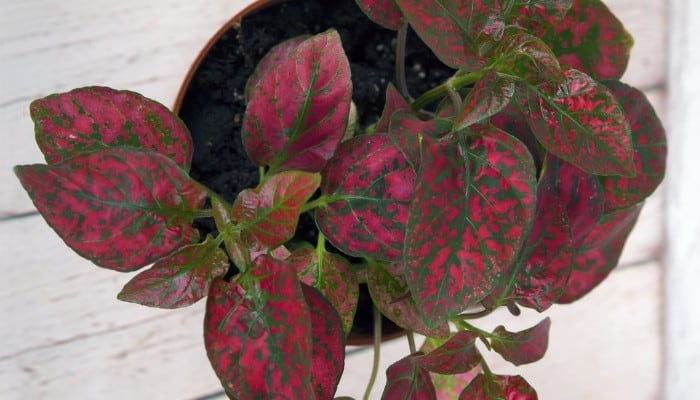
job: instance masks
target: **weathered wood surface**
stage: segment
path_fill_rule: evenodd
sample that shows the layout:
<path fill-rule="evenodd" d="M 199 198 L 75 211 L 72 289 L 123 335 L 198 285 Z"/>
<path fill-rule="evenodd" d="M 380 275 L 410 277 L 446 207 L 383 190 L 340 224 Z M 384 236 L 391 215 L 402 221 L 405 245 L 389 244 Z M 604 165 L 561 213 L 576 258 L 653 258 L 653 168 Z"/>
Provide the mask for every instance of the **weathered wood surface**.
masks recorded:
<path fill-rule="evenodd" d="M 174 312 L 149 309 L 116 301 L 115 295 L 130 276 L 99 269 L 70 252 L 38 216 L 0 220 L 0 276 L 0 399 L 88 398 L 112 399 L 190 399 L 216 391 L 219 387 L 204 355 L 201 334 L 202 304 Z M 27 0 L 20 2 L 0 0 L 0 123 L 3 127 L 0 151 L 0 219 L 34 210 L 10 169 L 14 164 L 40 162 L 26 106 L 31 99 L 79 86 L 98 84 L 136 90 L 170 105 L 182 79 L 196 53 L 215 30 L 249 0 L 167 0 L 135 1 Z M 623 256 L 623 263 L 641 266 L 621 270 L 588 298 L 573 306 L 555 310 L 553 349 L 534 375 L 544 398 L 606 398 L 606 386 L 614 369 L 621 388 L 641 385 L 643 398 L 655 398 L 660 381 L 646 378 L 660 373 L 660 342 L 661 297 L 656 286 L 660 280 L 658 264 L 645 262 L 662 254 L 664 197 L 660 191 L 651 200 Z M 645 88 L 659 109 L 665 109 L 665 0 L 617 0 L 610 2 L 637 40 L 626 82 Z M 370 367 L 359 355 L 352 355 L 342 387 L 357 393 Z M 567 375 L 581 376 L 593 392 L 569 396 L 574 385 Z M 639 348 L 650 349 L 644 361 L 637 358 Z M 557 378 L 539 378 L 545 371 L 557 372 Z M 592 327 L 605 327 L 607 341 L 601 341 L 602 333 Z M 395 354 L 389 347 L 387 361 Z"/>

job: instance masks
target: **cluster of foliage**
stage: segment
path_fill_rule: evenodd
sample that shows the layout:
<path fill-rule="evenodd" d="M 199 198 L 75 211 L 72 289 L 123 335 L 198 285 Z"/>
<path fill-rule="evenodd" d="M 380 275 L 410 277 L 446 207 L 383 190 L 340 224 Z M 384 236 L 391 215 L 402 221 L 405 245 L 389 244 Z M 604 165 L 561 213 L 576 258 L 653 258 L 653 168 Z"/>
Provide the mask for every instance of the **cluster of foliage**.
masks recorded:
<path fill-rule="evenodd" d="M 377 23 L 404 36 L 409 25 L 443 62 L 457 71 L 451 79 L 413 99 L 402 81 L 400 61 L 396 86 L 387 86 L 385 111 L 375 126 L 357 128 L 352 122 L 350 67 L 336 31 L 287 40 L 271 50 L 249 79 L 242 137 L 247 154 L 260 169 L 260 185 L 240 193 L 232 205 L 188 176 L 193 147 L 187 127 L 165 107 L 135 93 L 100 87 L 83 88 L 34 101 L 30 106 L 38 144 L 48 164 L 19 166 L 14 170 L 47 222 L 73 250 L 99 266 L 126 273 L 153 264 L 135 276 L 117 296 L 122 300 L 162 308 L 183 308 L 208 295 L 204 327 L 206 353 L 231 398 L 332 399 L 343 370 L 345 339 L 352 325 L 360 283 L 366 283 L 377 309 L 408 332 L 428 336 L 425 344 L 388 368 L 384 399 L 433 399 L 448 386 L 456 399 L 537 398 L 524 378 L 491 373 L 476 343 L 518 366 L 541 359 L 546 349 L 550 322 L 548 318 L 526 331 L 512 332 L 501 326 L 488 333 L 469 322 L 501 307 L 545 310 L 555 303 L 571 303 L 589 292 L 613 269 L 644 200 L 663 179 L 666 151 L 664 130 L 643 93 L 618 81 L 626 67 L 632 40 L 621 24 L 599 0 L 356 0 L 364 12 Z M 318 243 L 290 245 L 301 213 L 311 213 L 320 232 Z M 192 224 L 199 218 L 214 218 L 218 232 L 202 239 Z M 329 252 L 327 241 L 345 254 Z M 365 260 L 352 265 L 346 255 Z"/>

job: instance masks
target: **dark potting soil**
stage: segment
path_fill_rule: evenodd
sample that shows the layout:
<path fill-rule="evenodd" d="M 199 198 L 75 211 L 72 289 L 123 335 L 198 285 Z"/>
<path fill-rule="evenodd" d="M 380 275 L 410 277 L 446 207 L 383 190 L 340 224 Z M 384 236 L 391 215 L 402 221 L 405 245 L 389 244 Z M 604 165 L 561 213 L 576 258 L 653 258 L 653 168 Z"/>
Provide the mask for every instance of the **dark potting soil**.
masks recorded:
<path fill-rule="evenodd" d="M 247 79 L 261 58 L 276 44 L 288 38 L 304 34 L 316 34 L 333 28 L 338 31 L 350 63 L 353 88 L 353 99 L 357 107 L 360 126 L 367 126 L 377 121 L 383 109 L 387 83 L 395 81 L 394 71 L 396 32 L 379 27 L 362 14 L 354 0 L 292 0 L 267 8 L 243 19 L 239 29 L 231 28 L 213 46 L 198 68 L 184 97 L 179 114 L 191 131 L 194 143 L 194 153 L 191 171 L 192 177 L 217 193 L 229 202 L 233 202 L 240 190 L 257 186 L 259 174 L 258 167 L 251 163 L 242 145 L 240 131 L 245 110 L 244 89 Z M 406 53 L 406 77 L 411 94 L 415 96 L 448 79 L 455 72 L 439 62 L 413 32 L 409 32 Z M 363 286 L 360 303 L 366 302 L 370 311 L 361 311 L 362 303 L 358 307 L 354 331 L 368 333 L 372 331 L 371 304 L 367 290 Z M 317 232 L 313 220 L 307 215 L 302 215 L 296 238 L 314 243 Z M 205 232 L 214 232 L 215 228 L 211 222 L 197 226 Z M 369 324 L 357 320 L 368 320 Z"/>

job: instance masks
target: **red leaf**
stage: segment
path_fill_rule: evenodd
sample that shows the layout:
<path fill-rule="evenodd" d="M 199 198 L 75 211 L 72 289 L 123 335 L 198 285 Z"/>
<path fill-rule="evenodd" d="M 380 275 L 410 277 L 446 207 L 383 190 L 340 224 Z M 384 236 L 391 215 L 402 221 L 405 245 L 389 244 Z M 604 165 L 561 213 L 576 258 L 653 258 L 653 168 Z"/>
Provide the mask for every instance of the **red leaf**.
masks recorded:
<path fill-rule="evenodd" d="M 320 230 L 340 250 L 350 255 L 390 261 L 399 259 L 402 253 L 409 203 L 412 197 L 415 174 L 412 168 L 397 146 L 393 145 L 388 135 L 377 134 L 370 137 L 362 136 L 354 138 L 342 143 L 336 155 L 322 172 L 322 190 L 323 194 L 340 199 L 316 210 L 316 221 Z"/>
<path fill-rule="evenodd" d="M 560 190 L 569 190 L 567 186 L 577 181 L 567 180 L 562 180 L 563 176 L 557 172 L 564 172 L 552 165 L 553 171 L 549 168 L 542 177 L 538 186 L 537 199 L 537 209 L 534 224 L 521 255 L 521 269 L 516 282 L 514 293 L 519 304 L 536 309 L 541 312 L 550 307 L 563 293 L 572 269 L 574 250 L 573 238 L 568 214 Z M 576 193 L 569 192 L 566 201 L 571 202 L 573 196 L 578 202 L 586 199 L 577 198 Z M 586 216 L 592 210 L 595 214 L 595 209 L 584 211 Z"/>
<path fill-rule="evenodd" d="M 351 99 L 351 87 L 349 63 L 345 55 L 337 32 L 329 31 L 310 38 L 300 44 L 282 61 L 273 69 L 260 78 L 260 82 L 252 93 L 243 122 L 242 139 L 247 152 L 256 165 L 269 166 L 272 172 L 295 169 L 318 173 L 332 156 L 346 131 Z"/>
<path fill-rule="evenodd" d="M 392 83 L 388 83 L 386 91 L 386 96 L 385 105 L 381 116 L 376 125 L 375 132 L 380 133 L 384 133 L 388 132 L 392 117 L 396 112 L 403 111 L 410 111 L 410 106 L 408 103 L 394 86 Z"/>
<path fill-rule="evenodd" d="M 496 66 L 497 70 L 510 75 L 515 75 L 522 78 L 530 84 L 539 84 L 553 81 L 560 82 L 564 80 L 564 74 L 555 54 L 541 39 L 526 33 L 515 31 L 507 34 L 495 50 L 494 58 L 499 60 Z"/>
<path fill-rule="evenodd" d="M 214 278 L 225 276 L 229 266 L 229 260 L 213 238 L 209 237 L 204 242 L 184 247 L 175 253 L 159 261 L 149 269 L 138 274 L 128 282 L 117 296 L 121 300 L 158 308 L 173 309 L 191 305 L 207 295 L 210 285 Z"/>
<path fill-rule="evenodd" d="M 513 376 L 493 375 L 487 376 L 483 374 L 478 374 L 460 395 L 459 400 L 491 400 L 495 399 L 518 400 L 538 400 L 537 392 L 520 376 Z"/>
<path fill-rule="evenodd" d="M 453 129 L 453 121 L 446 119 L 438 118 L 423 120 L 409 111 L 398 111 L 392 115 L 389 130 L 390 136 L 393 143 L 399 147 L 404 156 L 410 163 L 415 171 L 418 169 L 420 162 L 420 152 L 419 139 L 421 135 L 426 135 L 435 138 L 439 137 L 449 132 Z"/>
<path fill-rule="evenodd" d="M 493 332 L 491 339 L 491 345 L 492 349 L 499 353 L 503 358 L 517 366 L 534 362 L 540 360 L 546 352 L 548 346 L 549 330 L 552 321 L 547 317 L 535 326 L 531 328 L 518 332 L 509 332 L 502 326 L 498 326 Z"/>
<path fill-rule="evenodd" d="M 567 284 L 565 294 L 556 301 L 563 304 L 570 303 L 582 297 L 589 292 L 605 279 L 610 272 L 617 264 L 625 243 L 639 216 L 642 204 L 619 210 L 604 215 L 593 229 L 585 236 L 577 247 L 577 252 L 574 259 L 573 270 Z"/>
<path fill-rule="evenodd" d="M 385 28 L 393 30 L 398 30 L 402 24 L 402 16 L 401 11 L 396 4 L 395 0 L 356 0 L 356 2 L 362 11 L 375 23 Z"/>
<path fill-rule="evenodd" d="M 274 249 L 293 237 L 298 223 L 298 218 L 303 207 L 319 186 L 321 178 L 319 174 L 296 171 L 286 171 L 270 175 L 255 189 L 248 189 L 241 192 L 234 203 L 231 215 L 238 224 L 241 232 L 241 238 L 246 244 L 259 243 L 269 249 Z"/>
<path fill-rule="evenodd" d="M 423 139 L 421 167 L 418 173 L 414 199 L 410 207 L 405 254 L 407 283 L 427 325 L 432 326 L 445 322 L 446 318 L 476 304 L 497 287 L 499 281 L 513 266 L 515 257 L 521 246 L 533 220 L 535 203 L 535 169 L 531 157 L 523 144 L 501 131 L 494 129 L 473 137 L 467 148 L 460 149 L 455 143 L 433 141 L 429 136 Z"/>
<path fill-rule="evenodd" d="M 302 285 L 303 294 L 310 310 L 312 334 L 311 380 L 315 390 L 316 399 L 332 399 L 343 372 L 345 356 L 345 336 L 340 317 L 334 308 L 322 294 L 310 286 Z"/>
<path fill-rule="evenodd" d="M 397 325 L 407 330 L 431 337 L 447 337 L 449 333 L 449 327 L 447 323 L 441 324 L 434 328 L 427 327 L 424 322 L 414 300 L 411 296 L 405 280 L 405 269 L 402 262 L 387 263 L 370 262 L 368 270 L 367 285 L 373 302 L 381 312 L 384 315 Z"/>
<path fill-rule="evenodd" d="M 460 374 L 468 372 L 478 366 L 482 361 L 482 357 L 476 347 L 476 340 L 480 335 L 469 331 L 462 331 L 455 334 L 443 344 L 425 355 L 417 357 L 417 363 L 423 368 L 431 372 L 442 374 Z"/>
<path fill-rule="evenodd" d="M 264 77 L 268 75 L 284 61 L 293 50 L 310 37 L 309 35 L 301 35 L 296 37 L 286 40 L 276 45 L 270 49 L 260 61 L 253 72 L 249 77 L 244 90 L 244 95 L 246 102 L 250 101 L 252 92 L 262 83 Z"/>
<path fill-rule="evenodd" d="M 309 399 L 314 397 L 314 389 L 311 380 L 312 349 L 311 336 L 311 315 L 295 273 L 285 262 L 263 255 L 255 260 L 252 276 L 239 276 L 236 281 L 228 283 L 221 279 L 214 280 L 208 299 L 204 325 L 204 338 L 208 357 L 217 375 L 230 395 L 235 398 Z"/>
<path fill-rule="evenodd" d="M 666 167 L 667 146 L 665 131 L 656 113 L 644 94 L 640 91 L 623 83 L 615 81 L 603 82 L 617 99 L 631 124 L 632 139 L 634 150 L 634 159 L 637 175 L 633 178 L 615 176 L 607 177 L 602 177 L 607 211 L 629 207 L 642 201 L 654 192 L 663 179 Z"/>
<path fill-rule="evenodd" d="M 512 23 L 518 25 L 531 32 L 537 33 L 548 27 L 554 26 L 562 20 L 572 6 L 575 0 L 556 0 L 552 1 L 537 1 L 523 2 L 525 5 L 519 7 L 515 6 L 513 11 L 516 15 Z"/>
<path fill-rule="evenodd" d="M 122 148 L 109 148 L 98 152 L 81 154 L 54 165 L 15 166 L 15 172 L 41 214 L 68 246 L 84 257 L 103 267 L 120 271 L 131 271 L 153 262 L 181 247 L 198 241 L 198 235 L 191 225 L 195 213 L 203 204 L 206 197 L 206 189 L 194 181 L 170 159 L 158 153 Z"/>
<path fill-rule="evenodd" d="M 543 40 L 548 43 L 558 57 L 561 64 L 583 71 L 598 80 L 607 79 L 619 79 L 623 74 L 627 66 L 633 39 L 621 23 L 601 0 L 577 0 L 561 22 L 557 23 L 543 34 Z"/>
<path fill-rule="evenodd" d="M 629 124 L 619 105 L 609 90 L 586 75 L 576 70 L 567 70 L 565 74 L 567 81 L 563 84 L 548 88 L 541 92 L 531 87 L 528 98 L 529 107 L 528 120 L 533 132 L 540 142 L 548 151 L 590 173 L 598 175 L 618 175 L 633 176 L 636 171 Z"/>
<path fill-rule="evenodd" d="M 382 400 L 432 400 L 436 399 L 435 389 L 428 372 L 419 365 L 415 356 L 408 356 L 394 363 L 386 370 L 387 382 L 382 395 Z"/>
<path fill-rule="evenodd" d="M 327 300 L 332 304 L 342 321 L 344 333 L 349 334 L 354 318 L 359 296 L 359 283 L 350 263 L 345 257 L 323 250 L 319 260 L 318 249 L 296 249 L 286 261 L 294 265 L 300 279 L 304 283 L 320 291 Z"/>
<path fill-rule="evenodd" d="M 54 164 L 80 154 L 110 147 L 129 147 L 158 152 L 172 159 L 185 170 L 189 170 L 193 150 L 191 137 L 189 131 L 179 117 L 161 104 L 130 91 L 119 91 L 105 87 L 85 87 L 65 93 L 52 95 L 32 102 L 30 106 L 31 117 L 35 123 L 36 139 L 39 147 L 45 156 L 47 163 Z"/>
<path fill-rule="evenodd" d="M 491 71 L 485 74 L 474 86 L 464 100 L 463 107 L 460 114 L 455 121 L 454 131 L 460 130 L 468 126 L 484 121 L 504 109 L 509 103 L 515 92 L 515 85 L 513 80 Z"/>
<path fill-rule="evenodd" d="M 502 8 L 492 0 L 481 0 L 475 1 L 459 0 L 448 2 L 437 0 L 395 0 L 407 20 L 418 35 L 444 64 L 452 68 L 472 71 L 481 69 L 485 64 L 485 59 L 479 55 L 479 40 L 486 38 L 499 40 L 506 25 L 502 19 Z"/>

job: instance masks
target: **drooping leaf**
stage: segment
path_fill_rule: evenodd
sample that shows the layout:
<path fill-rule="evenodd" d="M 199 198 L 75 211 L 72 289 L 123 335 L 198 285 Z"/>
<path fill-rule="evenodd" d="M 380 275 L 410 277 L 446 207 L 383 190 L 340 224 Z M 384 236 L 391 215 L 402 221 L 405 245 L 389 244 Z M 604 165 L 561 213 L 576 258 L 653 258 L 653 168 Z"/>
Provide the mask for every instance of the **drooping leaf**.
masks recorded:
<path fill-rule="evenodd" d="M 586 75 L 576 70 L 565 70 L 566 82 L 540 91 L 531 87 L 527 96 L 528 106 L 527 117 L 533 132 L 543 146 L 550 152 L 563 159 L 592 174 L 633 176 L 636 171 L 629 123 L 614 97 L 609 90 Z"/>
<path fill-rule="evenodd" d="M 480 54 L 480 42 L 487 39 L 492 40 L 499 40 L 505 28 L 505 22 L 502 15 L 503 10 L 498 2 L 491 0 L 481 0 L 473 1 L 461 0 L 446 2 L 439 0 L 395 0 L 405 18 L 418 35 L 443 63 L 452 68 L 472 71 L 481 69 L 485 64 L 485 60 Z"/>
<path fill-rule="evenodd" d="M 320 257 L 317 249 L 296 249 L 288 259 L 289 263 L 294 265 L 302 282 L 320 291 L 323 295 L 332 305 L 341 318 L 344 332 L 349 334 L 354 318 L 359 296 L 359 285 L 356 275 L 347 259 L 342 256 L 323 250 Z"/>
<path fill-rule="evenodd" d="M 543 175 L 538 185 L 537 200 L 537 207 L 534 224 L 520 257 L 520 271 L 515 284 L 514 293 L 520 305 L 533 308 L 541 312 L 550 307 L 563 293 L 572 269 L 574 252 L 573 238 L 568 213 L 559 190 L 570 190 L 566 185 L 572 185 L 572 181 L 562 180 L 563 175 L 548 172 Z M 568 194 L 566 199 L 569 203 L 575 195 Z"/>
<path fill-rule="evenodd" d="M 316 394 L 316 399 L 332 399 L 343 372 L 345 357 L 345 335 L 340 317 L 334 308 L 320 292 L 310 286 L 302 285 L 303 294 L 310 311 L 312 334 L 311 380 Z"/>
<path fill-rule="evenodd" d="M 442 374 L 430 373 L 431 378 L 436 390 L 437 398 L 441 400 L 458 400 L 460 395 L 463 390 L 481 371 L 481 367 L 477 367 L 472 370 L 465 373 L 459 374 L 444 375 Z"/>
<path fill-rule="evenodd" d="M 629 208 L 617 210 L 604 215 L 577 247 L 572 273 L 566 286 L 565 292 L 556 302 L 563 304 L 567 304 L 579 299 L 592 290 L 605 279 L 617 264 L 625 243 L 639 216 L 642 204 L 638 204 Z"/>
<path fill-rule="evenodd" d="M 464 390 L 458 400 L 492 400 L 496 399 L 519 400 L 538 400 L 537 392 L 520 376 L 489 375 L 488 377 L 484 374 L 478 374 Z"/>
<path fill-rule="evenodd" d="M 620 104 L 631 125 L 632 142 L 634 147 L 634 160 L 637 176 L 633 178 L 615 176 L 601 177 L 602 185 L 603 183 L 607 211 L 629 207 L 643 200 L 653 193 L 663 179 L 666 166 L 667 145 L 665 131 L 662 124 L 652 106 L 644 94 L 639 90 L 617 81 L 608 81 L 603 82 L 611 91 Z"/>
<path fill-rule="evenodd" d="M 463 103 L 463 108 L 460 114 L 455 121 L 454 131 L 460 130 L 468 126 L 481 122 L 493 116 L 505 108 L 509 103 L 515 92 L 515 84 L 513 80 L 492 71 L 485 74 L 474 86 L 466 97 Z"/>
<path fill-rule="evenodd" d="M 405 269 L 401 262 L 384 263 L 370 262 L 368 270 L 367 285 L 374 304 L 383 314 L 397 325 L 407 330 L 431 337 L 447 337 L 449 333 L 449 327 L 447 323 L 441 324 L 434 328 L 426 326 L 405 282 Z"/>
<path fill-rule="evenodd" d="M 231 216 L 239 225 L 241 232 L 241 239 L 246 243 L 259 243 L 270 249 L 274 249 L 293 237 L 298 223 L 298 219 L 302 208 L 320 185 L 321 178 L 319 174 L 299 171 L 284 171 L 269 176 L 255 189 L 248 189 L 240 192 L 233 206 Z"/>
<path fill-rule="evenodd" d="M 216 278 L 225 275 L 229 266 L 229 259 L 213 238 L 209 237 L 204 242 L 184 247 L 175 253 L 157 262 L 149 269 L 138 274 L 127 283 L 117 296 L 120 300 L 158 308 L 172 309 L 192 305 L 207 295 L 212 281 Z"/>
<path fill-rule="evenodd" d="M 204 336 L 207 353 L 214 370 L 229 394 L 236 398 L 265 398 L 300 399 L 314 398 L 314 390 L 311 380 L 312 350 L 312 337 L 311 316 L 295 271 L 283 262 L 263 254 L 256 259 L 250 276 L 240 277 L 231 284 L 219 278 L 213 282 L 208 298 L 204 324 Z"/>
<path fill-rule="evenodd" d="M 417 361 L 416 356 L 408 356 L 391 365 L 386 371 L 387 382 L 382 395 L 382 400 L 436 400 L 435 388 L 430 378 L 429 372 L 420 366 Z"/>
<path fill-rule="evenodd" d="M 437 142 L 427 136 L 422 140 L 421 165 L 417 178 L 414 198 L 410 206 L 405 255 L 407 283 L 428 327 L 435 326 L 444 322 L 450 316 L 478 303 L 496 287 L 499 281 L 513 266 L 515 257 L 533 221 L 535 202 L 535 171 L 532 159 L 524 145 L 505 133 L 494 128 L 472 138 L 467 148 L 460 148 L 453 142 Z"/>
<path fill-rule="evenodd" d="M 491 345 L 492 349 L 499 353 L 503 358 L 517 366 L 534 362 L 540 360 L 544 355 L 548 347 L 549 331 L 551 320 L 547 317 L 535 326 L 531 328 L 518 332 L 510 332 L 502 326 L 496 327 L 491 338 Z"/>
<path fill-rule="evenodd" d="M 249 77 L 244 90 L 244 95 L 246 102 L 250 101 L 251 95 L 257 86 L 261 84 L 262 79 L 278 66 L 288 55 L 291 52 L 303 42 L 309 38 L 309 35 L 301 35 L 284 41 L 271 48 L 260 61 L 253 72 Z"/>
<path fill-rule="evenodd" d="M 332 30 L 307 39 L 287 55 L 277 66 L 260 77 L 260 82 L 252 92 L 243 122 L 242 139 L 247 152 L 255 164 L 270 167 L 272 173 L 284 170 L 301 170 L 311 172 L 319 172 L 333 155 L 347 128 L 352 92 L 349 64 L 342 47 L 338 33 Z"/>
<path fill-rule="evenodd" d="M 517 76 L 529 83 L 535 85 L 550 81 L 561 82 L 564 78 L 564 74 L 555 54 L 542 40 L 535 36 L 517 31 L 509 31 L 494 51 L 499 61 L 496 65 L 497 70 L 504 73 Z"/>
<path fill-rule="evenodd" d="M 482 362 L 482 357 L 476 347 L 476 340 L 480 335 L 469 331 L 460 331 L 447 340 L 445 343 L 426 354 L 422 356 L 417 357 L 417 363 L 423 368 L 431 372 L 442 374 L 460 374 L 468 372 L 478 366 Z"/>
<path fill-rule="evenodd" d="M 402 16 L 401 11 L 396 4 L 395 0 L 356 0 L 356 2 L 365 15 L 366 15 L 375 23 L 385 28 L 393 30 L 398 30 L 402 24 Z"/>
<path fill-rule="evenodd" d="M 178 248 L 198 241 L 198 234 L 191 225 L 195 213 L 203 204 L 206 197 L 206 189 L 192 180 L 174 161 L 158 153 L 124 148 L 110 148 L 98 152 L 81 154 L 57 164 L 17 166 L 15 172 L 37 208 L 47 222 L 72 249 L 99 266 L 120 271 L 132 271 L 168 255 Z"/>
<path fill-rule="evenodd" d="M 111 147 L 128 147 L 158 152 L 172 159 L 185 171 L 189 170 L 193 151 L 191 137 L 189 131 L 179 117 L 161 104 L 130 91 L 120 91 L 105 87 L 95 87 L 78 88 L 66 93 L 56 94 L 33 101 L 30 106 L 31 117 L 35 124 L 36 140 L 48 164 L 55 164 L 79 154 Z"/>
<path fill-rule="evenodd" d="M 522 5 L 514 7 L 512 13 L 514 14 L 512 23 L 534 33 L 542 32 L 546 28 L 557 25 L 562 20 L 574 3 L 574 0 L 541 0 L 539 1 L 532 1 L 522 2 Z"/>
<path fill-rule="evenodd" d="M 389 135 L 395 145 L 399 147 L 404 156 L 410 163 L 414 170 L 418 170 L 420 161 L 420 152 L 419 139 L 421 135 L 426 135 L 435 138 L 439 137 L 449 132 L 453 129 L 453 121 L 438 117 L 433 119 L 423 120 L 408 110 L 404 111 L 402 110 L 393 114 L 389 128 Z"/>
<path fill-rule="evenodd" d="M 385 105 L 380 118 L 376 125 L 375 131 L 379 133 L 384 133 L 389 132 L 389 129 L 393 114 L 400 111 L 410 111 L 410 106 L 393 84 L 389 83 L 387 86 L 386 92 Z"/>
<path fill-rule="evenodd" d="M 335 246 L 347 254 L 382 260 L 397 260 L 402 253 L 409 203 L 412 197 L 415 173 L 397 146 L 393 145 L 388 135 L 375 134 L 369 140 L 365 137 L 356 137 L 341 144 L 336 155 L 322 172 L 322 193 L 340 199 L 316 210 L 316 221 L 320 230 Z"/>
<path fill-rule="evenodd" d="M 632 36 L 627 32 L 622 24 L 601 0 L 576 0 L 562 21 L 554 25 L 543 34 L 542 38 L 553 50 L 558 57 L 561 64 L 583 71 L 597 80 L 608 79 L 619 79 L 623 74 L 627 66 L 633 41 Z"/>

